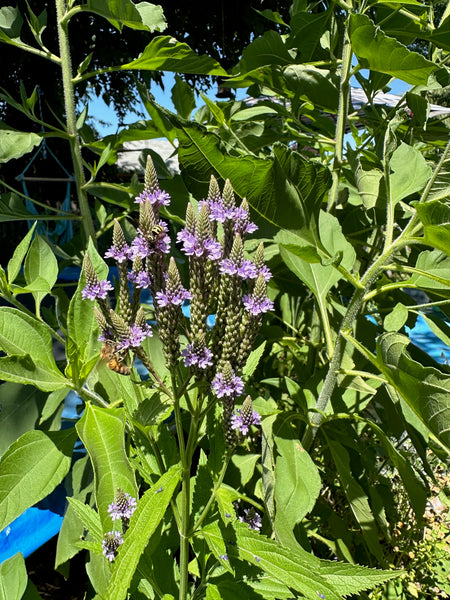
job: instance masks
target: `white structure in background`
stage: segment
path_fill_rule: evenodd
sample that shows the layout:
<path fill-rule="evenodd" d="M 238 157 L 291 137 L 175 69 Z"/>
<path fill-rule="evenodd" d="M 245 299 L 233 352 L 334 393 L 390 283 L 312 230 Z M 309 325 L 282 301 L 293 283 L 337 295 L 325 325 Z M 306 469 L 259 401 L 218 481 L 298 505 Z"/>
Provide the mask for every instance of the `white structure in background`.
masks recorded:
<path fill-rule="evenodd" d="M 123 150 L 119 152 L 117 164 L 120 170 L 124 172 L 133 172 L 137 170 L 143 176 L 143 169 L 139 162 L 139 157 L 142 151 L 146 149 L 151 149 L 161 156 L 165 162 L 168 169 L 173 173 L 180 173 L 178 158 L 176 154 L 173 157 L 174 149 L 171 143 L 164 139 L 150 139 L 124 143 Z M 394 107 L 399 103 L 403 96 L 401 95 L 388 94 L 379 92 L 374 98 L 374 103 L 387 106 Z M 362 110 L 367 101 L 367 97 L 364 91 L 360 88 L 351 88 L 351 99 L 354 109 L 358 110 Z M 450 108 L 443 107 L 438 105 L 430 104 L 429 118 L 446 115 L 450 115 Z M 257 104 L 260 99 L 248 98 L 243 101 L 249 106 L 253 106 Z"/>

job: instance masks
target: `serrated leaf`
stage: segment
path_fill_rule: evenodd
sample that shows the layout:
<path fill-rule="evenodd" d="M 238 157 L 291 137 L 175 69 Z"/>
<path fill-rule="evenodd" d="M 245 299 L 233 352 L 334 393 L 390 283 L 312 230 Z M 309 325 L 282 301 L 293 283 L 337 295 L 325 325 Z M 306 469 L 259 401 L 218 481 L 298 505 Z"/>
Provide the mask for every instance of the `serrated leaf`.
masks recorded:
<path fill-rule="evenodd" d="M 71 462 L 73 448 L 76 438 L 76 434 L 74 428 L 59 432 L 31 431 L 26 433 L 13 443 L 3 456 L 0 465 L 0 530 L 3 529 L 25 510 L 48 495 L 63 479 L 69 470 Z"/>
<path fill-rule="evenodd" d="M 266 341 L 265 341 L 252 351 L 249 356 L 243 369 L 243 374 L 245 378 L 251 377 L 256 369 L 263 354 L 266 346 Z"/>
<path fill-rule="evenodd" d="M 8 281 L 11 285 L 15 280 L 20 271 L 21 266 L 27 252 L 33 236 L 36 225 L 36 221 L 25 236 L 21 241 L 16 247 L 13 255 L 11 259 L 9 260 L 7 269 Z"/>
<path fill-rule="evenodd" d="M 377 569 L 372 569 L 362 566 L 339 562 L 320 560 L 320 573 L 332 584 L 339 594 L 346 596 L 353 594 L 357 594 L 362 591 L 371 589 L 380 584 L 400 576 L 404 571 L 389 571 Z"/>
<path fill-rule="evenodd" d="M 0 596 L 1 600 L 21 600 L 26 589 L 28 579 L 27 572 L 23 555 L 19 551 L 18 553 L 2 562 L 0 565 Z"/>
<path fill-rule="evenodd" d="M 103 539 L 102 527 L 99 515 L 94 509 L 75 498 L 69 497 L 67 499 L 74 512 L 95 542 L 101 543 Z"/>
<path fill-rule="evenodd" d="M 130 527 L 124 539 L 124 543 L 120 546 L 113 566 L 113 570 L 105 596 L 105 600 L 125 600 L 128 588 L 135 573 L 140 558 L 150 538 L 164 517 L 171 499 L 178 484 L 180 476 L 180 470 L 178 464 L 167 471 L 140 499 L 136 509 L 130 521 Z"/>

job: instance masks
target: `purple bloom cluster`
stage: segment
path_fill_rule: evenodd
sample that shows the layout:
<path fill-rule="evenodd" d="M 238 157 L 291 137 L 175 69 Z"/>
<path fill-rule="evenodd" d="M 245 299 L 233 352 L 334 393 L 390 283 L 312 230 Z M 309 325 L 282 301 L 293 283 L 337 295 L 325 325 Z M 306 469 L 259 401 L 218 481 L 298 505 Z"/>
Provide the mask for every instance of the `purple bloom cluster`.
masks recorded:
<path fill-rule="evenodd" d="M 205 345 L 200 348 L 196 347 L 195 345 L 190 343 L 181 353 L 185 366 L 196 366 L 201 369 L 205 369 L 213 364 L 213 353 Z"/>
<path fill-rule="evenodd" d="M 127 261 L 129 257 L 129 246 L 125 243 L 121 248 L 113 244 L 105 253 L 105 258 L 112 258 L 120 263 Z"/>
<path fill-rule="evenodd" d="M 212 390 L 218 398 L 227 397 L 235 397 L 243 394 L 244 388 L 244 383 L 240 377 L 233 374 L 228 379 L 224 374 L 219 372 L 212 381 L 211 386 Z"/>
<path fill-rule="evenodd" d="M 161 307 L 170 305 L 179 306 L 186 300 L 191 300 L 191 293 L 187 290 L 181 286 L 180 286 L 175 289 L 169 289 L 167 288 L 165 292 L 161 291 L 156 293 L 155 301 L 158 306 Z"/>
<path fill-rule="evenodd" d="M 112 519 L 113 520 L 130 519 L 136 509 L 137 503 L 136 499 L 128 493 L 126 493 L 119 489 L 116 495 L 114 502 L 108 506 L 108 512 Z"/>
<path fill-rule="evenodd" d="M 245 234 L 252 233 L 259 228 L 252 222 L 250 220 L 248 211 L 241 207 L 229 206 L 225 206 L 224 202 L 222 198 L 208 199 L 204 201 L 208 208 L 210 220 L 222 223 L 229 221 L 233 221 L 234 223 L 235 232 L 240 234 L 242 236 Z"/>
<path fill-rule="evenodd" d="M 170 238 L 167 234 L 167 225 L 160 220 L 159 225 L 164 229 L 165 235 L 158 235 L 154 238 L 145 235 L 139 227 L 138 230 L 138 234 L 132 242 L 128 252 L 128 256 L 130 260 L 134 260 L 138 257 L 142 259 L 154 254 L 168 254 L 170 251 Z"/>
<path fill-rule="evenodd" d="M 177 241 L 183 243 L 183 252 L 188 256 L 202 257 L 203 256 L 211 260 L 220 260 L 222 253 L 222 249 L 221 244 L 211 237 L 203 241 L 197 239 L 193 233 L 189 233 L 186 229 L 182 229 L 177 236 Z"/>
<path fill-rule="evenodd" d="M 113 290 L 113 286 L 111 284 L 108 280 L 99 281 L 88 283 L 81 293 L 83 299 L 95 300 L 98 299 L 106 299 L 109 291 Z"/>
<path fill-rule="evenodd" d="M 122 350 L 130 348 L 138 348 L 146 337 L 152 337 L 152 331 L 149 325 L 145 324 L 145 326 L 133 325 L 129 327 L 130 332 L 127 338 L 121 340 L 117 345 L 117 350 Z"/>
<path fill-rule="evenodd" d="M 235 261 L 230 258 L 227 258 L 220 261 L 219 265 L 219 270 L 221 274 L 237 275 L 243 279 L 256 279 L 258 273 L 256 267 L 250 260 L 246 259 L 242 259 L 239 263 Z"/>
<path fill-rule="evenodd" d="M 267 297 L 259 298 L 249 294 L 245 294 L 242 299 L 245 309 L 251 314 L 255 316 L 269 311 L 273 309 L 274 305 L 273 301 Z"/>
<path fill-rule="evenodd" d="M 231 429 L 238 431 L 243 435 L 247 435 L 250 425 L 261 425 L 261 418 L 258 412 L 252 410 L 250 417 L 244 412 L 237 408 L 235 412 L 231 417 Z"/>
<path fill-rule="evenodd" d="M 104 538 L 102 542 L 103 554 L 110 562 L 114 562 L 116 552 L 119 547 L 124 541 L 122 535 L 119 531 L 110 531 L 104 535 Z"/>
<path fill-rule="evenodd" d="M 153 207 L 157 208 L 170 205 L 171 196 L 168 193 L 159 189 L 153 190 L 155 191 L 144 190 L 140 195 L 135 198 L 135 203 L 142 204 L 148 201 Z"/>
<path fill-rule="evenodd" d="M 135 285 L 138 289 L 148 289 L 151 283 L 149 275 L 146 271 L 141 270 L 136 272 L 132 271 L 128 273 L 128 280 Z"/>

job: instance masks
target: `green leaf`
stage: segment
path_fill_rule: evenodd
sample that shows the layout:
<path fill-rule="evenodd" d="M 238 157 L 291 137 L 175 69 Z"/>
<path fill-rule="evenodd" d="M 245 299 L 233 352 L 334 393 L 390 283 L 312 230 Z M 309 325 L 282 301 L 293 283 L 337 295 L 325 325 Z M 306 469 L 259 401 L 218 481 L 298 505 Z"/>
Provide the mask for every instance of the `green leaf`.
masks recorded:
<path fill-rule="evenodd" d="M 26 433 L 13 443 L 3 457 L 0 463 L 0 530 L 2 530 L 25 510 L 50 494 L 63 479 L 70 469 L 73 448 L 76 438 L 76 431 L 72 428 L 58 432 L 31 431 Z"/>
<path fill-rule="evenodd" d="M 450 283 L 450 258 L 439 250 L 427 251 L 420 252 L 415 267 L 421 274 L 415 272 L 407 282 L 408 286 L 413 286 L 447 298 L 450 297 L 450 293 L 449 289 Z"/>
<path fill-rule="evenodd" d="M 22 199 L 16 193 L 5 193 L 0 196 L 0 222 L 18 221 L 25 220 L 36 220 L 37 217 L 25 209 Z M 49 215 L 45 215 L 46 219 Z"/>
<path fill-rule="evenodd" d="M 379 169 L 375 168 L 370 164 L 368 165 L 363 163 L 358 159 L 355 171 L 355 178 L 358 191 L 361 196 L 365 208 L 368 209 L 375 207 L 379 198 L 381 193 L 384 192 L 384 185 L 383 172 Z"/>
<path fill-rule="evenodd" d="M 175 84 L 172 88 L 171 93 L 171 99 L 179 116 L 185 119 L 189 119 L 192 111 L 193 111 L 196 105 L 195 97 L 193 88 L 177 74 L 175 76 Z"/>
<path fill-rule="evenodd" d="M 67 497 L 70 506 L 88 532 L 95 542 L 101 543 L 103 539 L 102 525 L 98 514 L 94 509 L 73 497 Z"/>
<path fill-rule="evenodd" d="M 58 266 L 56 258 L 50 247 L 47 243 L 40 235 L 36 235 L 32 242 L 24 263 L 24 274 L 26 283 L 30 286 L 34 284 L 36 280 L 41 279 L 46 283 L 50 291 L 57 280 L 58 272 Z M 37 311 L 39 311 L 41 302 L 48 292 L 34 292 L 33 294 L 36 304 Z"/>
<path fill-rule="evenodd" d="M 243 369 L 243 374 L 245 378 L 251 377 L 255 371 L 264 352 L 266 345 L 266 341 L 265 341 L 252 351 L 249 356 Z"/>
<path fill-rule="evenodd" d="M 131 62 L 120 66 L 112 67 L 112 70 L 161 70 L 181 73 L 202 74 L 206 75 L 227 76 L 226 71 L 220 66 L 218 62 L 207 56 L 198 56 L 187 44 L 179 42 L 170 36 L 158 36 L 153 39 L 145 48 L 139 57 Z"/>
<path fill-rule="evenodd" d="M 252 477 L 254 473 L 256 464 L 260 458 L 260 454 L 249 454 L 247 453 L 243 455 L 233 454 L 232 458 L 232 462 L 240 472 L 241 476 L 241 485 L 244 486 L 249 482 Z"/>
<path fill-rule="evenodd" d="M 376 27 L 369 17 L 363 14 L 351 14 L 349 32 L 353 50 L 357 57 L 362 68 L 366 68 L 375 71 L 391 75 L 413 85 L 427 85 L 429 76 L 437 69 L 436 65 L 419 54 L 411 51 L 398 41 L 385 35 L 381 30 Z"/>
<path fill-rule="evenodd" d="M 14 282 L 20 271 L 21 266 L 29 247 L 36 225 L 36 221 L 31 228 L 15 249 L 14 253 L 11 259 L 9 260 L 7 269 L 8 279 L 9 284 L 12 284 Z"/>
<path fill-rule="evenodd" d="M 318 13 L 312 13 L 304 11 L 300 11 L 293 15 L 290 22 L 291 32 L 290 37 L 286 40 L 286 44 L 290 47 L 299 49 L 301 58 L 304 63 L 329 58 L 329 56 L 323 49 L 321 43 L 321 39 L 326 31 L 327 24 L 332 17 L 333 11 L 329 9 Z"/>
<path fill-rule="evenodd" d="M 387 333 L 380 336 L 377 341 L 377 365 L 390 382 L 407 403 L 416 415 L 443 444 L 450 449 L 450 376 L 432 367 L 424 367 L 407 356 L 405 350 L 410 341 L 407 337 L 394 333 Z"/>
<path fill-rule="evenodd" d="M 293 91 L 296 97 L 301 99 L 305 97 L 311 101 L 316 106 L 330 111 L 337 112 L 339 100 L 339 79 L 330 71 L 323 69 L 319 69 L 312 66 L 302 65 L 291 65 L 284 70 L 284 79 L 288 88 Z"/>
<path fill-rule="evenodd" d="M 31 386 L 26 386 L 14 383 L 4 382 L 0 387 L 0 404 L 1 408 L 0 429 L 0 456 L 2 456 L 10 444 L 16 440 L 23 434 L 35 428 L 39 420 L 40 414 L 45 402 L 46 394 Z"/>
<path fill-rule="evenodd" d="M 450 206 L 448 202 L 444 202 L 440 200 L 433 200 L 423 204 L 417 202 L 413 204 L 424 227 L 424 234 L 423 239 L 424 243 L 428 245 L 443 251 L 450 256 Z"/>
<path fill-rule="evenodd" d="M 0 130 L 0 163 L 5 163 L 12 159 L 19 158 L 25 154 L 29 153 L 34 147 L 40 144 L 41 138 L 38 134 L 1 129 Z"/>
<path fill-rule="evenodd" d="M 233 567 L 230 564 L 227 553 L 227 548 L 223 536 L 224 535 L 218 521 L 213 521 L 215 522 L 209 523 L 202 528 L 200 534 L 206 541 L 209 548 L 214 556 L 225 569 L 234 575 Z"/>
<path fill-rule="evenodd" d="M 288 422 L 284 421 L 280 425 L 278 421 L 274 429 L 274 438 L 277 455 L 275 465 L 275 493 L 276 509 L 275 528 L 277 529 L 278 516 L 283 516 L 283 526 L 287 526 L 291 532 L 296 524 L 300 522 L 313 508 L 320 492 L 321 486 L 321 479 L 316 467 L 308 453 L 306 452 L 290 427 Z"/>
<path fill-rule="evenodd" d="M 94 471 L 96 503 L 104 531 L 110 531 L 112 522 L 108 512 L 108 506 L 114 499 L 116 492 L 119 487 L 125 492 L 136 498 L 138 493 L 133 470 L 130 465 L 125 449 L 124 433 L 125 429 L 125 419 L 123 409 L 106 409 L 87 404 L 83 416 L 77 424 L 76 429 L 90 457 Z"/>
<path fill-rule="evenodd" d="M 23 22 L 22 16 L 18 7 L 9 6 L 5 6 L 0 9 L 0 29 L 4 35 L 11 39 L 20 41 L 20 35 L 21 29 Z"/>
<path fill-rule="evenodd" d="M 384 320 L 383 325 L 385 331 L 399 331 L 403 327 L 406 322 L 408 318 L 408 310 L 405 305 L 401 303 L 397 303 L 392 311 L 388 313 Z"/>
<path fill-rule="evenodd" d="M 130 526 L 124 538 L 124 542 L 119 548 L 117 556 L 114 562 L 112 574 L 104 600 L 125 600 L 128 588 L 135 573 L 140 557 L 148 542 L 166 513 L 170 501 L 178 484 L 180 476 L 180 470 L 178 465 L 170 469 L 142 496 L 130 521 Z"/>
<path fill-rule="evenodd" d="M 295 275 L 300 278 L 315 295 L 324 312 L 326 308 L 326 296 L 330 290 L 342 277 L 339 271 L 331 264 L 326 265 L 315 262 L 313 263 L 307 262 L 293 252 L 293 247 L 294 236 L 281 232 L 275 237 L 280 245 L 280 252 L 284 262 Z M 330 257 L 341 257 L 340 264 L 348 270 L 352 269 L 355 259 L 355 252 L 353 248 L 343 235 L 341 227 L 336 217 L 328 213 L 321 211 L 319 217 L 320 238 L 324 249 Z"/>
<path fill-rule="evenodd" d="M 18 356 L 9 356 L 0 358 L 0 379 L 7 381 L 19 383 L 27 385 L 33 385 L 45 392 L 50 392 L 70 386 L 71 382 L 62 375 L 56 366 L 50 367 L 43 363 L 36 362 L 32 356 L 27 354 Z"/>
<path fill-rule="evenodd" d="M 0 564 L 0 596 L 1 600 L 21 600 L 25 591 L 27 586 L 28 576 L 23 555 L 19 552 Z"/>
<path fill-rule="evenodd" d="M 367 590 L 396 577 L 402 575 L 403 571 L 388 571 L 377 569 L 371 569 L 364 566 L 332 561 L 320 560 L 320 572 L 334 587 L 341 596 L 348 596 L 352 594 L 357 594 L 362 591 Z"/>
<path fill-rule="evenodd" d="M 135 5 L 131 0 L 88 0 L 80 8 L 84 11 L 92 12 L 107 19 L 113 26 L 120 30 L 125 26 L 133 29 L 155 31 L 155 30 L 162 31 L 166 26 L 166 24 L 161 6 L 154 5 L 147 2 L 142 2 Z"/>
<path fill-rule="evenodd" d="M 262 36 L 258 37 L 245 48 L 242 54 L 242 57 L 239 63 L 239 69 L 241 73 L 245 73 L 266 65 L 289 65 L 294 61 L 286 47 L 280 34 L 275 31 L 271 30 L 265 32 Z"/>
<path fill-rule="evenodd" d="M 427 201 L 438 200 L 448 200 L 450 193 L 450 146 L 447 146 L 441 160 L 436 167 L 434 175 L 434 180 L 426 199 Z M 450 24 L 450 18 L 449 20 L 449 26 Z"/>
<path fill-rule="evenodd" d="M 343 489 L 348 500 L 353 514 L 361 529 L 365 541 L 370 551 L 378 560 L 383 561 L 383 550 L 379 540 L 379 533 L 376 526 L 376 522 L 370 506 L 368 498 L 364 491 L 353 474 L 351 468 L 350 457 L 346 449 L 339 443 L 328 438 L 327 443 L 332 455 Z"/>
<path fill-rule="evenodd" d="M 394 204 L 412 194 L 417 192 L 421 192 L 430 179 L 432 172 L 431 168 L 427 163 L 424 157 L 417 149 L 402 142 L 398 148 L 393 153 L 390 160 L 390 167 L 393 172 L 390 177 L 391 197 Z"/>

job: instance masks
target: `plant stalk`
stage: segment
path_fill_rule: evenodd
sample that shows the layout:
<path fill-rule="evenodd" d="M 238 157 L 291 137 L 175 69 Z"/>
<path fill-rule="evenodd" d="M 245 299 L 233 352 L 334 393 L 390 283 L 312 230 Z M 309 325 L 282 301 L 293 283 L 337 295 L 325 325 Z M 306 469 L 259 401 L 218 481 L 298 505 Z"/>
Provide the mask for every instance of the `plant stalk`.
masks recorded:
<path fill-rule="evenodd" d="M 90 238 L 96 245 L 96 238 L 94 226 L 88 203 L 87 193 L 84 188 L 85 180 L 82 162 L 80 140 L 77 131 L 76 117 L 74 95 L 74 88 L 72 78 L 72 69 L 68 31 L 68 24 L 65 20 L 65 15 L 66 11 L 65 0 L 55 0 L 57 19 L 57 25 L 59 44 L 66 120 L 75 178 L 76 184 L 78 202 L 82 218 L 84 237 L 84 242 L 86 246 Z"/>

